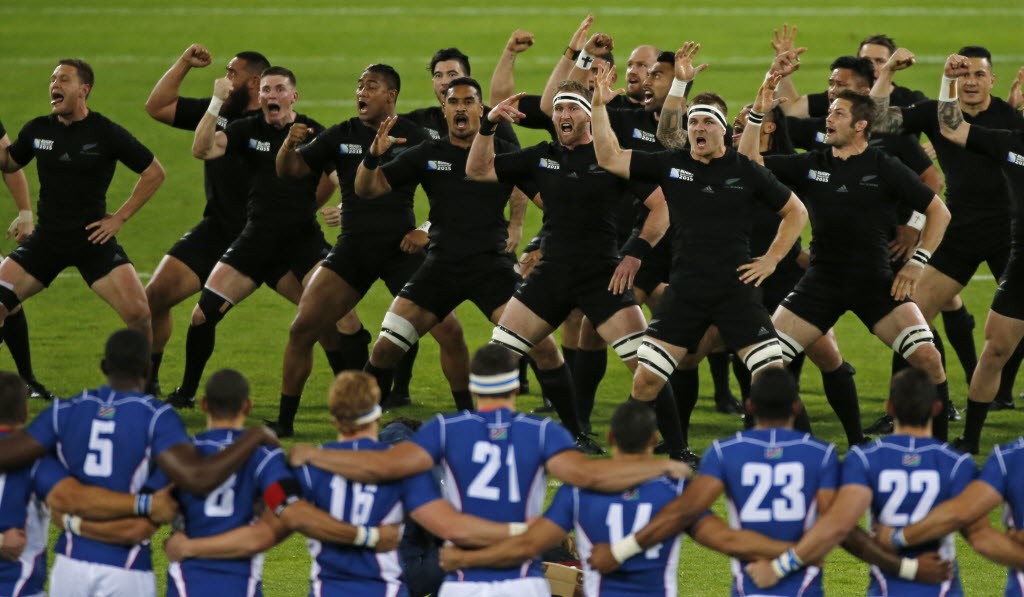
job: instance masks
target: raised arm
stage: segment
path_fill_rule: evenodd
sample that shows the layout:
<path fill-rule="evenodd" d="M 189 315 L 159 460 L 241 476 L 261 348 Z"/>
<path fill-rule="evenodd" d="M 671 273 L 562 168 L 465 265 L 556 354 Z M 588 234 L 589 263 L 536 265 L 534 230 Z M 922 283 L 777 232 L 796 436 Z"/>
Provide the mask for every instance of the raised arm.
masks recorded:
<path fill-rule="evenodd" d="M 706 63 L 693 67 L 693 59 L 700 49 L 700 44 L 689 40 L 675 54 L 674 81 L 667 95 L 660 114 L 656 135 L 659 142 L 667 149 L 682 149 L 687 145 L 686 121 L 686 96 L 696 76 L 708 67 Z"/>
<path fill-rule="evenodd" d="M 783 114 L 800 118 L 807 118 L 809 114 L 809 104 L 807 94 L 801 95 L 797 90 L 790 76 L 795 69 L 785 73 L 776 84 L 775 91 L 778 97 L 786 100 L 782 106 Z M 776 54 L 769 72 L 782 72 L 781 58 L 791 54 L 797 56 L 795 63 L 799 66 L 799 55 L 806 51 L 806 48 L 796 48 L 797 27 L 784 23 L 781 33 L 778 28 L 773 30 L 771 45 Z"/>
<path fill-rule="evenodd" d="M 533 34 L 523 29 L 517 29 L 511 35 L 494 69 L 490 83 L 488 104 L 494 104 L 515 93 L 514 67 L 517 56 L 531 47 L 534 42 Z"/>
<path fill-rule="evenodd" d="M 480 132 L 475 136 L 467 158 L 466 171 L 468 178 L 476 181 L 497 182 L 498 178 L 494 169 L 494 130 L 498 122 L 503 120 L 507 122 L 514 122 L 518 119 L 526 116 L 515 107 L 526 93 L 517 93 L 496 104 L 481 122 Z"/>
<path fill-rule="evenodd" d="M 595 33 L 587 40 L 568 77 L 571 80 L 577 81 L 586 86 L 594 65 L 595 59 L 605 57 L 614 49 L 614 40 L 610 35 L 603 33 Z"/>
<path fill-rule="evenodd" d="M 595 86 L 592 101 L 592 130 L 594 149 L 599 167 L 617 176 L 628 179 L 632 154 L 632 150 L 623 150 L 620 146 L 611 125 L 606 105 L 615 96 L 625 91 L 621 88 L 614 91 L 610 88 L 614 75 L 614 67 L 610 68 L 606 65 L 600 65 L 595 82 Z"/>
<path fill-rule="evenodd" d="M 531 524 L 525 533 L 497 542 L 482 549 L 465 550 L 454 547 L 444 547 L 440 552 L 439 563 L 447 572 L 463 568 L 486 567 L 513 567 L 533 558 L 546 550 L 557 546 L 564 540 L 566 533 L 563 529 L 549 519 L 541 517 Z"/>
<path fill-rule="evenodd" d="M 103 244 L 115 236 L 120 229 L 155 193 L 162 184 L 165 178 L 165 172 L 158 159 L 155 156 L 149 166 L 141 172 L 139 179 L 128 199 L 112 214 L 105 215 L 103 219 L 91 223 L 86 226 L 86 230 L 92 230 L 87 240 L 95 244 Z"/>
<path fill-rule="evenodd" d="M 969 61 L 966 57 L 954 54 L 948 57 L 945 64 L 938 99 L 938 119 L 940 131 L 945 138 L 961 146 L 966 146 L 971 125 L 965 122 L 958 99 L 957 80 L 961 76 L 969 73 L 970 66 Z"/>
<path fill-rule="evenodd" d="M 449 502 L 443 499 L 437 499 L 421 506 L 410 513 L 411 517 L 428 531 L 438 537 L 464 547 L 478 547 L 487 546 L 520 532 L 524 523 L 497 523 L 456 511 Z"/>
<path fill-rule="evenodd" d="M 575 64 L 581 53 L 587 41 L 590 27 L 594 19 L 593 15 L 587 15 L 571 38 L 569 44 L 560 57 L 546 83 L 540 102 L 540 107 L 543 112 L 550 117 L 553 112 L 553 100 L 558 86 L 562 81 L 569 79 Z"/>
<path fill-rule="evenodd" d="M 215 130 L 221 106 L 229 97 L 232 87 L 232 82 L 226 77 L 222 77 L 215 80 L 214 93 L 207 111 L 201 119 L 194 133 L 192 152 L 195 158 L 203 160 L 210 160 L 218 158 L 224 155 L 227 145 L 227 138 L 225 133 Z"/>
<path fill-rule="evenodd" d="M 283 178 L 300 178 L 309 175 L 312 171 L 302 156 L 297 150 L 310 133 L 308 126 L 302 123 L 297 122 L 292 124 L 288 135 L 279 150 L 275 158 L 275 166 L 278 177 Z"/>
<path fill-rule="evenodd" d="M 769 276 L 773 273 L 777 265 L 786 255 L 799 237 L 807 222 L 808 216 L 805 206 L 795 194 L 791 193 L 786 203 L 778 213 L 782 217 L 775 237 L 767 251 L 763 256 L 757 257 L 750 263 L 739 266 L 738 271 L 742 272 L 739 279 L 745 283 L 753 283 L 757 287 Z"/>
<path fill-rule="evenodd" d="M 548 473 L 568 484 L 584 489 L 602 492 L 612 492 L 623 491 L 665 474 L 676 479 L 693 473 L 685 464 L 673 460 L 655 459 L 640 462 L 591 459 L 576 451 L 568 450 L 559 453 L 547 461 L 546 466 Z"/>
<path fill-rule="evenodd" d="M 751 160 L 763 165 L 764 161 L 760 153 L 760 135 L 764 116 L 775 104 L 776 85 L 783 78 L 781 72 L 773 71 L 766 76 L 759 89 L 747 118 L 747 122 L 743 129 L 737 151 Z"/>
<path fill-rule="evenodd" d="M 208 50 L 201 44 L 192 44 L 161 78 L 153 89 L 145 104 L 146 112 L 154 119 L 169 125 L 174 122 L 180 86 L 188 72 L 193 68 L 204 68 L 211 63 L 212 57 Z"/>
<path fill-rule="evenodd" d="M 262 444 L 277 445 L 277 437 L 263 425 L 250 428 L 235 442 L 227 448 L 209 456 L 202 457 L 191 442 L 184 442 L 171 447 L 160 453 L 156 458 L 157 465 L 174 483 L 176 487 L 193 494 L 204 495 L 214 490 L 238 469 L 244 465 L 255 448 Z"/>
<path fill-rule="evenodd" d="M 434 463 L 429 454 L 414 442 L 403 441 L 386 450 L 378 451 L 325 450 L 306 444 L 297 444 L 293 446 L 289 455 L 289 463 L 294 467 L 309 464 L 354 481 L 364 483 L 378 483 L 396 480 L 432 469 Z"/>
<path fill-rule="evenodd" d="M 872 125 L 872 132 L 878 134 L 898 134 L 903 132 L 903 115 L 901 108 L 889 106 L 890 95 L 893 88 L 892 80 L 895 73 L 910 67 L 915 63 L 915 57 L 910 51 L 904 48 L 898 48 L 880 70 L 871 90 L 870 94 L 876 106 L 876 116 L 875 121 Z"/>
<path fill-rule="evenodd" d="M 390 131 L 399 117 L 396 114 L 384 119 L 379 125 L 378 130 L 365 158 L 358 166 L 354 183 L 354 190 L 359 197 L 370 199 L 391 192 L 391 187 L 379 165 L 380 157 L 389 150 L 395 142 L 404 143 L 405 139 L 397 139 L 390 136 Z"/>

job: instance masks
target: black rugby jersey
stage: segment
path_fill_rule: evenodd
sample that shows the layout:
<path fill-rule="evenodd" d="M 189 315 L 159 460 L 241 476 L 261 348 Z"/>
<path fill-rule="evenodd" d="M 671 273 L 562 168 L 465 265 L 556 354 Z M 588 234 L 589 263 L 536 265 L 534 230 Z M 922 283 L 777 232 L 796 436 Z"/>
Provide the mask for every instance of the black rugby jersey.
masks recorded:
<path fill-rule="evenodd" d="M 447 139 L 449 131 L 447 122 L 442 108 L 438 106 L 418 109 L 401 115 L 400 118 L 406 118 L 418 124 L 424 131 L 426 137 L 435 140 Z M 518 139 L 510 123 L 502 121 L 497 124 L 495 131 L 495 137 L 513 145 L 517 149 L 520 145 Z M 485 106 L 483 116 L 485 119 L 491 108 Z"/>
<path fill-rule="evenodd" d="M 1013 219 L 1012 245 L 1015 251 L 1024 250 L 1024 131 L 1016 131 L 993 129 L 978 125 L 972 125 L 968 135 L 966 146 L 969 150 L 982 154 L 1001 164 L 1009 185 L 1011 201 L 1011 215 Z"/>

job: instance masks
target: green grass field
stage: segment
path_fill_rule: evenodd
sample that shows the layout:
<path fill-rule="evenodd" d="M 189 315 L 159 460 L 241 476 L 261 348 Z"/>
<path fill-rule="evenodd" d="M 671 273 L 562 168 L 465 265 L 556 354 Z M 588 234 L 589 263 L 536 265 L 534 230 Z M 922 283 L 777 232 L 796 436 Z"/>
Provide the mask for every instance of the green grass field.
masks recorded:
<path fill-rule="evenodd" d="M 204 42 L 214 55 L 214 67 L 190 73 L 182 90 L 185 95 L 208 96 L 223 64 L 236 52 L 253 48 L 297 72 L 300 99 L 296 108 L 327 125 L 354 115 L 354 86 L 362 67 L 374 61 L 393 64 L 405 78 L 398 111 L 428 106 L 434 101 L 426 68 L 431 54 L 440 47 L 457 46 L 473 58 L 474 75 L 485 85 L 510 32 L 519 26 L 535 33 L 536 45 L 516 62 L 518 89 L 538 93 L 575 27 L 589 10 L 598 17 L 594 29 L 615 35 L 621 75 L 630 48 L 645 42 L 672 50 L 691 38 L 703 43 L 701 59 L 711 65 L 696 83 L 698 90 L 717 90 L 734 109 L 751 99 L 770 60 L 770 30 L 786 21 L 800 26 L 799 44 L 809 48 L 795 81 L 801 92 L 822 90 L 832 58 L 855 51 L 860 38 L 883 31 L 918 54 L 918 65 L 900 76 L 898 82 L 934 96 L 942 60 L 963 44 L 984 44 L 995 54 L 996 94 L 1003 97 L 1024 55 L 1019 43 L 1024 11 L 1018 2 L 863 2 L 858 5 L 787 0 L 777 4 L 744 0 L 715 4 L 596 2 L 576 5 L 525 0 L 512 4 L 465 3 L 448 6 L 409 0 L 360 4 L 319 0 L 209 4 L 198 0 L 8 3 L 0 5 L 2 32 L 0 115 L 13 138 L 26 120 L 48 111 L 47 80 L 57 59 L 70 55 L 90 60 L 98 75 L 89 105 L 127 127 L 155 152 L 167 170 L 167 181 L 148 205 L 118 235 L 145 281 L 165 250 L 199 219 L 203 204 L 201 164 L 190 156 L 191 134 L 155 123 L 142 107 L 154 83 L 191 42 Z M 37 376 L 62 396 L 102 382 L 98 366 L 104 337 L 120 325 L 116 316 L 69 269 L 48 290 L 27 303 Z M 253 419 L 276 417 L 282 353 L 294 307 L 264 288 L 231 313 L 219 327 L 217 350 L 207 370 L 233 366 L 251 378 L 256 406 Z M 855 365 L 866 424 L 880 413 L 889 378 L 890 352 L 850 316 L 838 325 L 838 339 L 848 361 Z M 305 594 L 309 559 L 301 539 L 294 537 L 268 554 L 264 586 L 268 596 Z M 690 544 L 682 552 L 680 592 L 687 595 L 721 595 L 730 590 L 728 560 Z M 452 404 L 439 368 L 436 343 L 423 343 L 413 381 L 415 406 L 402 413 L 423 418 Z M 320 353 L 298 420 L 298 441 L 317 442 L 332 439 L 324 403 L 330 372 Z M 972 595 L 1002 594 L 1004 570 L 978 557 L 960 540 L 960 562 L 965 590 Z M 822 394 L 819 374 L 809 365 L 803 378 L 804 397 L 819 437 L 842 443 L 842 433 Z M 840 551 L 830 557 L 825 582 L 830 595 L 863 595 L 867 568 Z M 693 446 L 699 453 L 711 440 L 737 430 L 739 420 L 713 413 L 710 400 L 702 400 L 694 417 Z M 166 392 L 175 386 L 183 370 L 184 335 L 193 301 L 175 310 L 176 331 L 166 351 L 161 377 Z M 629 379 L 612 354 L 594 420 L 603 434 L 612 408 L 628 394 Z M 984 318 L 996 284 L 984 268 L 962 296 L 977 319 L 976 338 L 980 352 Z M 990 415 L 982 450 L 1017 437 L 1024 419 L 1020 411 Z M 391 297 L 378 284 L 357 309 L 368 329 L 375 332 Z M 471 348 L 488 341 L 491 327 L 471 305 L 458 310 Z M 121 167 L 108 196 L 112 209 L 125 199 L 136 178 Z M 959 365 L 950 363 L 950 393 L 962 409 L 967 388 Z M 198 412 L 183 413 L 191 431 L 199 431 L 204 423 Z M 530 209 L 526 235 L 539 228 L 540 212 Z M 15 212 L 11 202 L 2 202 L 0 220 L 7 223 Z M 535 132 L 519 131 L 524 144 L 542 140 Z M 27 169 L 33 194 L 38 188 L 33 165 Z M 525 410 L 537 405 L 537 396 L 520 400 Z M 160 585 L 165 564 L 157 553 Z M 702 394 L 709 395 L 710 381 L 705 374 Z M 418 214 L 425 217 L 426 201 L 418 201 Z M 5 352 L 0 367 L 14 368 Z M 12 240 L 4 242 L 3 253 L 13 250 Z"/>

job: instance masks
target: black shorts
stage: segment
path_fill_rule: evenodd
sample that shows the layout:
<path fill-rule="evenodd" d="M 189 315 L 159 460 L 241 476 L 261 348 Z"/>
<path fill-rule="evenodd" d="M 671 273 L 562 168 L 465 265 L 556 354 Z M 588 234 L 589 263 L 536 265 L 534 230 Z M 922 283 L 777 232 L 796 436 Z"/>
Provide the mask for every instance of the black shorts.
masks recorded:
<path fill-rule="evenodd" d="M 895 299 L 890 295 L 894 275 L 882 273 L 853 276 L 841 271 L 829 271 L 813 265 L 804 275 L 791 293 L 782 301 L 781 306 L 815 326 L 823 333 L 827 332 L 847 310 L 851 311 L 872 331 L 877 323 L 900 305 L 908 301 Z"/>
<path fill-rule="evenodd" d="M 495 310 L 508 302 L 515 292 L 521 279 L 514 269 L 515 259 L 509 255 L 495 255 L 465 263 L 437 262 L 429 257 L 399 292 L 400 296 L 433 313 L 438 319 L 442 319 L 456 307 L 466 300 L 472 301 L 489 320 Z"/>
<path fill-rule="evenodd" d="M 542 259 L 527 279 L 514 294 L 517 299 L 554 328 L 559 327 L 574 308 L 580 308 L 595 328 L 622 309 L 636 305 L 632 290 L 615 296 L 607 289 L 618 261 L 596 259 L 590 262 L 550 262 Z"/>
<path fill-rule="evenodd" d="M 329 248 L 319 227 L 303 227 L 302 232 L 255 225 L 250 223 L 230 246 L 219 261 L 229 265 L 251 279 L 258 285 L 264 283 L 271 287 L 276 287 L 279 281 L 290 272 L 300 281 L 326 256 Z"/>
<path fill-rule="evenodd" d="M 959 224 L 958 219 L 954 218 L 947 229 L 940 245 L 929 262 L 935 269 L 952 278 L 963 286 L 967 286 L 980 264 L 986 262 L 996 279 L 1001 278 L 1009 259 L 1011 240 L 1010 226 L 1009 221 Z"/>
<path fill-rule="evenodd" d="M 779 268 L 761 284 L 760 288 L 762 293 L 762 304 L 771 315 L 783 300 L 794 288 L 803 276 L 804 271 L 793 263 L 792 267 Z"/>
<path fill-rule="evenodd" d="M 116 239 L 112 238 L 103 244 L 94 244 L 88 241 L 87 234 L 52 233 L 37 228 L 33 234 L 8 257 L 18 263 L 26 272 L 45 286 L 49 286 L 61 271 L 68 267 L 76 267 L 84 280 L 90 286 L 111 272 L 114 268 L 124 265 L 130 265 L 131 261 Z"/>
<path fill-rule="evenodd" d="M 424 262 L 426 255 L 422 252 L 407 254 L 399 248 L 401 237 L 394 238 L 389 236 L 382 239 L 370 237 L 358 237 L 342 234 L 324 261 L 323 266 L 334 272 L 363 296 L 378 279 L 382 279 L 392 295 L 396 296 Z"/>
<path fill-rule="evenodd" d="M 658 286 L 668 282 L 672 263 L 671 243 L 669 239 L 662 239 L 648 254 L 642 261 L 641 266 L 634 279 L 634 286 L 645 292 L 649 296 L 656 290 Z"/>
<path fill-rule="evenodd" d="M 1004 272 L 1005 276 L 1000 282 L 993 299 L 991 306 L 991 310 L 1001 315 L 1015 319 L 1024 320 L 1024 256 L 1014 251 Z"/>
<path fill-rule="evenodd" d="M 647 330 L 647 335 L 672 345 L 684 348 L 689 352 L 696 351 L 700 340 L 711 325 L 717 326 L 726 345 L 731 350 L 736 351 L 759 342 L 775 338 L 776 334 L 770 315 L 761 302 L 761 294 L 756 288 L 744 285 L 731 287 L 720 292 L 711 292 L 703 285 L 681 283 L 674 281 L 668 287 L 656 313 Z"/>
<path fill-rule="evenodd" d="M 213 268 L 228 249 L 238 235 L 227 232 L 219 222 L 210 218 L 204 218 L 197 225 L 187 232 L 167 251 L 167 255 L 174 257 L 183 263 L 199 277 L 201 283 L 204 285 Z"/>

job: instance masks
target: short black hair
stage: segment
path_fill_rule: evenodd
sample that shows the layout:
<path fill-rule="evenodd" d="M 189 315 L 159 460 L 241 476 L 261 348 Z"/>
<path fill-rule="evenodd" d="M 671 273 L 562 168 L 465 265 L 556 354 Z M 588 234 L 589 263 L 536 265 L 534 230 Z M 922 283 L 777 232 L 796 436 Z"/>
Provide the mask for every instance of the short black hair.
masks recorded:
<path fill-rule="evenodd" d="M 862 57 L 850 56 L 840 56 L 831 63 L 830 68 L 830 72 L 840 68 L 851 70 L 854 74 L 865 82 L 864 86 L 871 87 L 874 82 L 874 67 L 870 59 Z"/>
<path fill-rule="evenodd" d="M 250 387 L 246 378 L 238 371 L 231 369 L 221 369 L 210 376 L 206 383 L 204 397 L 209 414 L 216 419 L 230 419 L 239 415 L 250 395 Z"/>
<path fill-rule="evenodd" d="M 610 51 L 602 56 L 598 56 L 598 58 L 604 59 L 610 66 L 614 66 L 615 62 L 613 53 Z"/>
<path fill-rule="evenodd" d="M 753 381 L 750 391 L 750 398 L 756 418 L 772 421 L 786 420 L 793 416 L 793 404 L 799 400 L 799 391 L 797 383 L 788 369 L 777 367 L 764 369 Z"/>
<path fill-rule="evenodd" d="M 870 137 L 872 127 L 875 117 L 875 104 L 869 95 L 857 92 L 850 89 L 843 89 L 836 95 L 836 99 L 848 100 L 851 104 L 851 113 L 854 123 L 862 120 L 868 122 L 864 132 L 866 137 Z"/>
<path fill-rule="evenodd" d="M 427 71 L 433 74 L 436 65 L 440 62 L 454 60 L 460 63 L 466 77 L 471 76 L 471 70 L 469 57 L 457 48 L 447 48 L 439 49 L 432 57 Z"/>
<path fill-rule="evenodd" d="M 268 76 L 285 76 L 293 87 L 297 86 L 297 81 L 293 71 L 285 67 L 279 66 L 272 66 L 263 70 L 260 75 L 261 79 Z"/>
<path fill-rule="evenodd" d="M 0 370 L 0 423 L 7 425 L 19 425 L 25 422 L 27 415 L 27 408 L 28 392 L 24 380 L 17 374 Z"/>
<path fill-rule="evenodd" d="M 369 72 L 381 75 L 390 89 L 394 89 L 396 93 L 400 93 L 401 81 L 399 73 L 390 65 L 380 63 L 376 63 L 367 66 L 363 72 Z"/>
<path fill-rule="evenodd" d="M 470 86 L 476 91 L 478 100 L 482 101 L 482 88 L 477 80 L 467 76 L 465 77 L 460 77 L 452 80 L 448 86 L 445 95 L 455 87 L 458 86 Z"/>
<path fill-rule="evenodd" d="M 635 454 L 645 452 L 653 435 L 657 430 L 657 418 L 651 406 L 638 400 L 628 400 L 618 406 L 611 417 L 610 430 L 615 443 L 620 452 L 628 454 Z"/>
<path fill-rule="evenodd" d="M 246 65 L 245 70 L 254 75 L 258 75 L 271 67 L 269 60 L 261 53 L 254 51 L 243 51 L 236 54 L 235 57 L 246 61 Z"/>
<path fill-rule="evenodd" d="M 129 378 L 148 377 L 150 368 L 150 345 L 145 335 L 135 329 L 122 329 L 111 334 L 106 343 L 104 356 L 105 372 L 108 376 Z"/>
<path fill-rule="evenodd" d="M 884 34 L 876 34 L 864 38 L 860 43 L 858 47 L 858 53 L 864 45 L 878 45 L 886 47 L 890 54 L 894 53 L 897 47 L 893 39 Z"/>
<path fill-rule="evenodd" d="M 777 152 L 784 155 L 796 154 L 796 150 L 788 131 L 788 125 L 786 116 L 780 107 L 776 105 L 766 116 L 766 121 L 774 122 L 776 128 L 772 136 L 773 149 Z"/>
<path fill-rule="evenodd" d="M 894 376 L 891 383 L 889 400 L 892 406 L 895 419 L 903 425 L 915 427 L 924 427 L 933 415 L 933 406 L 938 397 L 935 385 L 924 371 L 913 368 L 909 368 L 901 371 Z"/>
<path fill-rule="evenodd" d="M 669 64 L 674 67 L 675 61 L 675 53 L 668 51 L 664 51 L 657 54 L 656 62 L 660 62 Z"/>
<path fill-rule="evenodd" d="M 958 50 L 957 54 L 970 58 L 983 58 L 987 60 L 990 66 L 992 65 L 992 56 L 990 51 L 986 48 L 982 46 L 964 46 Z"/>
<path fill-rule="evenodd" d="M 518 369 L 519 358 L 517 354 L 498 344 L 491 343 L 483 346 L 473 354 L 470 364 L 470 374 L 485 376 L 503 374 Z M 512 391 L 502 394 L 488 394 L 482 397 L 491 399 L 498 398 L 498 399 L 511 397 Z"/>
<path fill-rule="evenodd" d="M 716 93 L 712 92 L 702 92 L 692 99 L 689 105 L 691 106 L 700 104 L 713 105 L 720 107 L 724 115 L 728 115 L 728 106 L 724 99 Z"/>
<path fill-rule="evenodd" d="M 90 86 L 90 93 L 94 83 L 94 71 L 90 64 L 81 59 L 75 58 L 63 58 L 58 61 L 58 66 L 65 65 L 75 68 L 77 76 L 82 84 Z"/>

